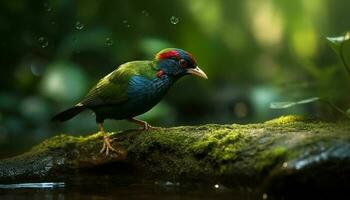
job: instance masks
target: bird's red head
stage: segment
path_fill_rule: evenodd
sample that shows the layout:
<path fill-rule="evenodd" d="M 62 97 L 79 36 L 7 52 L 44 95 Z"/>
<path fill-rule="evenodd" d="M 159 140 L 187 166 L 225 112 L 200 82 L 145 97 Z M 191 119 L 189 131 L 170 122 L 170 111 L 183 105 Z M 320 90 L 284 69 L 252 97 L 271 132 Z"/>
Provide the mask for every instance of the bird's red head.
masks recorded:
<path fill-rule="evenodd" d="M 168 48 L 162 50 L 156 54 L 155 59 L 158 61 L 163 61 L 167 62 L 176 63 L 177 64 L 173 67 L 178 67 L 182 70 L 187 74 L 191 74 L 207 79 L 207 75 L 197 66 L 197 63 L 193 56 L 189 53 L 181 49 L 173 48 Z"/>

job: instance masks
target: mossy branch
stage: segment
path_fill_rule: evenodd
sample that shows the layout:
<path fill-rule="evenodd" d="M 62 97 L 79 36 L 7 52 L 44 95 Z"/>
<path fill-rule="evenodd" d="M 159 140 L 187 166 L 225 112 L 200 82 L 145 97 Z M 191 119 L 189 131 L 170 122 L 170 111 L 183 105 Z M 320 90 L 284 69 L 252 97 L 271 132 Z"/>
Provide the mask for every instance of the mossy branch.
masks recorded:
<path fill-rule="evenodd" d="M 263 123 L 244 125 L 223 125 L 211 124 L 200 126 L 195 126 L 164 128 L 148 131 L 138 131 L 134 130 L 115 133 L 111 134 L 112 144 L 120 150 L 120 154 L 111 154 L 107 157 L 99 153 L 102 143 L 101 135 L 97 133 L 87 137 L 76 137 L 64 135 L 56 136 L 43 142 L 26 153 L 18 156 L 0 161 L 0 182 L 45 179 L 65 179 L 67 174 L 76 176 L 87 170 L 91 173 L 98 172 L 107 164 L 115 170 L 132 170 L 127 172 L 131 176 L 141 173 L 149 178 L 159 180 L 196 181 L 214 183 L 220 182 L 229 185 L 271 185 L 271 180 L 276 181 L 275 177 L 281 177 L 295 173 L 308 172 L 303 175 L 303 181 L 309 177 L 317 177 L 317 173 L 325 171 L 330 165 L 336 168 L 341 168 L 342 172 L 350 169 L 345 164 L 350 162 L 350 126 L 348 121 L 333 123 L 329 123 L 306 120 L 302 117 L 292 116 L 286 116 Z M 276 182 L 285 184 L 285 180 Z M 350 173 L 343 173 L 350 178 Z M 105 174 L 111 173 L 107 170 Z"/>

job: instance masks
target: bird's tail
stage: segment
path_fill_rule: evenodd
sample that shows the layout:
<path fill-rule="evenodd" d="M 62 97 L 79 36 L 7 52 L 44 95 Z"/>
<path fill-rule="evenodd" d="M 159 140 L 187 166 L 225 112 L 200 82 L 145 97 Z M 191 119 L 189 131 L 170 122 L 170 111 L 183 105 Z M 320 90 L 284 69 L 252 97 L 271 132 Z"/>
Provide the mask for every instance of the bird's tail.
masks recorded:
<path fill-rule="evenodd" d="M 84 110 L 85 110 L 86 107 L 85 106 L 77 105 L 64 111 L 59 113 L 52 118 L 51 121 L 63 122 L 68 120 L 72 118 Z"/>

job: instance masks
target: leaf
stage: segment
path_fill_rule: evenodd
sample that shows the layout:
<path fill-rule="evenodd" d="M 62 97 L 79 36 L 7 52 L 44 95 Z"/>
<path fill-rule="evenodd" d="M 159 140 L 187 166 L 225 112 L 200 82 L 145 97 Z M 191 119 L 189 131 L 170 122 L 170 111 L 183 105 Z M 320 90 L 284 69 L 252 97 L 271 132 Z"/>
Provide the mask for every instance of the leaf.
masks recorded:
<path fill-rule="evenodd" d="M 330 44 L 332 48 L 336 51 L 337 54 L 340 54 L 339 50 L 340 50 L 341 45 L 347 41 L 349 41 L 350 39 L 350 32 L 347 32 L 345 35 L 337 37 L 326 37 L 326 38 Z"/>
<path fill-rule="evenodd" d="M 270 108 L 273 109 L 283 109 L 291 107 L 297 104 L 295 103 L 297 102 L 273 102 L 271 103 L 270 104 Z"/>
<path fill-rule="evenodd" d="M 312 103 L 313 102 L 318 101 L 321 99 L 318 97 L 314 97 L 306 99 L 305 99 L 298 101 L 279 102 L 274 102 L 270 103 L 270 108 L 273 109 L 283 109 L 291 107 L 297 105 Z"/>
<path fill-rule="evenodd" d="M 334 37 L 326 37 L 326 38 L 330 44 L 330 45 L 338 55 L 339 56 L 340 56 L 342 62 L 349 76 L 350 76 L 350 68 L 346 61 L 344 49 L 345 42 L 346 43 L 350 41 L 350 30 L 343 35 L 344 36 Z"/>
<path fill-rule="evenodd" d="M 314 97 L 312 98 L 306 99 L 298 101 L 297 104 L 305 104 L 314 102 L 320 100 L 320 98 L 318 97 Z"/>
<path fill-rule="evenodd" d="M 348 109 L 347 109 L 346 113 L 348 116 L 349 118 L 350 116 L 350 108 Z"/>

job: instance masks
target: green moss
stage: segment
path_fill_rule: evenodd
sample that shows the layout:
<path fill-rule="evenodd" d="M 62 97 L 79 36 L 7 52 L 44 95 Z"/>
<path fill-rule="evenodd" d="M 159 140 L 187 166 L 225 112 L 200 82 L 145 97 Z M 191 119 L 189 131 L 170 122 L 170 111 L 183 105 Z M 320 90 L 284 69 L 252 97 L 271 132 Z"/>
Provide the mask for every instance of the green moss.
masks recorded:
<path fill-rule="evenodd" d="M 159 129 L 157 130 L 153 130 L 146 132 L 140 132 L 134 143 L 129 149 L 129 150 L 136 151 L 150 152 L 154 150 L 172 151 L 177 152 L 181 152 L 187 147 L 189 143 L 193 140 L 192 137 L 185 132 L 180 129 L 167 129 L 169 130 L 163 129 Z"/>
<path fill-rule="evenodd" d="M 55 136 L 49 139 L 45 140 L 37 146 L 33 147 L 32 151 L 36 152 L 43 151 L 50 149 L 63 148 L 68 144 L 72 144 L 78 142 L 84 138 L 73 137 L 75 136 L 70 136 L 62 134 L 62 135 Z"/>
<path fill-rule="evenodd" d="M 72 145 L 77 147 L 82 145 L 87 146 L 91 145 L 92 144 L 93 146 L 97 143 L 93 141 L 101 141 L 97 138 L 102 138 L 102 136 L 100 132 L 87 136 L 83 137 L 84 136 L 72 136 L 63 134 L 55 136 L 49 139 L 44 140 L 43 142 L 36 146 L 32 148 L 33 153 L 34 152 L 38 152 L 42 151 L 51 150 L 59 148 L 72 148 Z M 114 134 L 106 133 L 112 135 Z"/>
<path fill-rule="evenodd" d="M 235 159 L 237 156 L 237 152 L 242 145 L 242 132 L 226 128 L 225 129 L 215 130 L 207 133 L 201 138 L 192 145 L 192 150 L 197 154 L 207 154 L 210 158 L 219 162 L 222 161 Z"/>
<path fill-rule="evenodd" d="M 270 120 L 265 122 L 265 124 L 272 125 L 282 125 L 298 122 L 302 122 L 306 120 L 305 117 L 296 115 L 288 115 L 286 116 L 282 116 L 278 118 Z"/>
<path fill-rule="evenodd" d="M 276 162 L 280 161 L 285 157 L 287 152 L 287 148 L 283 146 L 276 146 L 269 150 L 266 150 L 261 153 L 257 159 L 256 168 L 258 171 L 262 171 L 267 169 L 273 166 L 275 166 Z"/>

